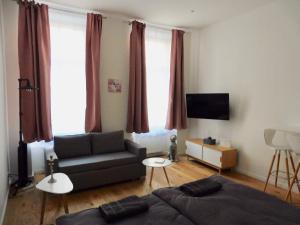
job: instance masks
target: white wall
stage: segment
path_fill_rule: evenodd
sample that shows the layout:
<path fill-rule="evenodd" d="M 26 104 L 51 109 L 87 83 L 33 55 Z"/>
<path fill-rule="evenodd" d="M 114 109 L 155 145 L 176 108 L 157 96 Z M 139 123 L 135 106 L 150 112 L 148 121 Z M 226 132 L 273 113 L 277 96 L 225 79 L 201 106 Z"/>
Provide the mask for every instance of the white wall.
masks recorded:
<path fill-rule="evenodd" d="M 5 77 L 4 75 L 5 71 L 4 67 L 5 67 L 4 59 L 3 30 L 3 11 L 2 0 L 0 0 L 0 224 L 4 223 L 3 222 L 4 216 L 7 200 L 8 194 L 8 158 L 7 131 L 6 107 L 5 92 Z"/>
<path fill-rule="evenodd" d="M 103 24 L 101 48 L 101 69 L 100 71 L 101 75 L 100 79 L 101 85 L 101 104 L 102 122 L 103 130 L 105 131 L 124 130 L 126 126 L 127 116 L 128 81 L 129 65 L 129 39 L 131 28 L 128 24 L 118 19 L 108 18 L 103 20 Z M 122 88 L 122 93 L 114 93 L 108 92 L 108 79 L 111 78 L 121 80 Z"/>
<path fill-rule="evenodd" d="M 192 76 L 189 88 L 191 92 L 230 92 L 231 116 L 230 121 L 197 120 L 189 120 L 191 127 L 189 135 L 195 137 L 201 137 L 211 136 L 230 139 L 232 143 L 239 151 L 239 157 L 238 170 L 244 173 L 265 180 L 272 153 L 264 144 L 263 133 L 264 128 L 280 126 L 300 126 L 300 19 L 300 0 L 279 0 L 248 13 L 207 27 L 194 35 L 199 41 L 200 46 L 194 57 L 199 62 L 195 65 L 199 74 Z"/>
<path fill-rule="evenodd" d="M 17 48 L 18 47 L 17 42 L 18 15 L 18 6 L 15 2 L 8 0 L 3 0 L 4 8 L 3 12 L 4 22 L 5 44 L 6 67 L 7 103 L 8 122 L 9 126 L 8 129 L 9 145 L 10 167 L 10 173 L 17 174 L 17 157 L 18 135 L 18 125 L 19 121 L 18 112 L 18 83 L 17 79 L 19 78 L 18 55 Z"/>

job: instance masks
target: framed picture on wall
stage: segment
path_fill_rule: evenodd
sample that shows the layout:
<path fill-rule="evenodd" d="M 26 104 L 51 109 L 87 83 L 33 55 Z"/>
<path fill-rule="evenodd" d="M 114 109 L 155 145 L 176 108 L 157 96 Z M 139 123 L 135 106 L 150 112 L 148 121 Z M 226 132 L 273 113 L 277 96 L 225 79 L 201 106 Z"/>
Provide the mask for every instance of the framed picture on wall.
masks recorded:
<path fill-rule="evenodd" d="M 114 79 L 108 79 L 108 92 L 116 93 L 120 93 L 122 89 L 122 86 L 120 80 Z"/>

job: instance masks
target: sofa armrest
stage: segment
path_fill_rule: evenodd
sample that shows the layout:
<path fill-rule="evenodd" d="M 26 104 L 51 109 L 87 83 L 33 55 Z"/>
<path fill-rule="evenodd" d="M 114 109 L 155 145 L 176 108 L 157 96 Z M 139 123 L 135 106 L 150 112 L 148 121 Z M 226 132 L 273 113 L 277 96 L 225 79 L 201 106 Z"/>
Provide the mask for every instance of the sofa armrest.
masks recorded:
<path fill-rule="evenodd" d="M 145 159 L 146 157 L 146 148 L 130 140 L 126 139 L 125 140 L 125 144 L 126 150 L 138 156 L 139 160 L 141 161 Z"/>
<path fill-rule="evenodd" d="M 54 146 L 48 146 L 44 148 L 45 167 L 45 171 L 47 175 L 50 174 L 50 169 L 49 165 L 50 157 L 52 156 L 54 163 L 53 168 L 54 172 L 58 172 L 58 159 L 57 155 L 54 150 Z"/>

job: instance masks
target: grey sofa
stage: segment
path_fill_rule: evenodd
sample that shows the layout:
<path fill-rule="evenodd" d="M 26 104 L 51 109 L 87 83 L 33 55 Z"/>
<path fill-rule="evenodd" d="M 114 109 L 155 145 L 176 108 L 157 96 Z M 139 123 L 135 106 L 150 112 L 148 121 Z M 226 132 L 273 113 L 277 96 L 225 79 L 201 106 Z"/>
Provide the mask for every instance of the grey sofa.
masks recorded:
<path fill-rule="evenodd" d="M 49 167 L 48 163 L 51 155 L 54 160 L 54 171 L 64 173 L 68 175 L 73 183 L 75 191 L 123 181 L 137 179 L 146 175 L 146 169 L 142 162 L 142 160 L 146 158 L 146 149 L 131 141 L 124 138 L 124 131 L 114 131 L 116 132 L 102 133 L 93 133 L 76 135 L 60 136 L 54 136 L 54 148 L 45 150 L 46 169 L 49 174 Z"/>

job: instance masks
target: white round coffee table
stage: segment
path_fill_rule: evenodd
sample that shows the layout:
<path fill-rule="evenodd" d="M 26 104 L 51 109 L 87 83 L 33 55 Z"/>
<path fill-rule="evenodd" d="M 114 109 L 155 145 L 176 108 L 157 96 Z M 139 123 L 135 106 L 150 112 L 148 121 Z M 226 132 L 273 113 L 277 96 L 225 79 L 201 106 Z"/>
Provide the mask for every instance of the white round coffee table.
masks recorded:
<path fill-rule="evenodd" d="M 42 205 L 41 212 L 40 224 L 43 224 L 45 210 L 46 198 L 47 193 L 61 195 L 64 207 L 65 213 L 69 213 L 67 201 L 65 195 L 65 194 L 70 193 L 73 189 L 73 185 L 71 181 L 67 175 L 63 173 L 54 173 L 53 176 L 56 181 L 55 183 L 51 183 L 47 182 L 50 180 L 51 175 L 48 176 L 41 180 L 36 186 L 36 188 L 42 191 L 43 191 Z"/>
<path fill-rule="evenodd" d="M 151 173 L 149 185 L 151 186 L 152 182 L 153 175 L 154 171 L 154 168 L 163 168 L 164 173 L 169 186 L 170 186 L 169 177 L 168 179 L 167 173 L 165 167 L 166 167 L 172 164 L 172 162 L 168 159 L 166 159 L 158 157 L 154 157 L 152 158 L 148 158 L 143 160 L 142 162 L 145 166 L 150 167 L 151 167 Z"/>

